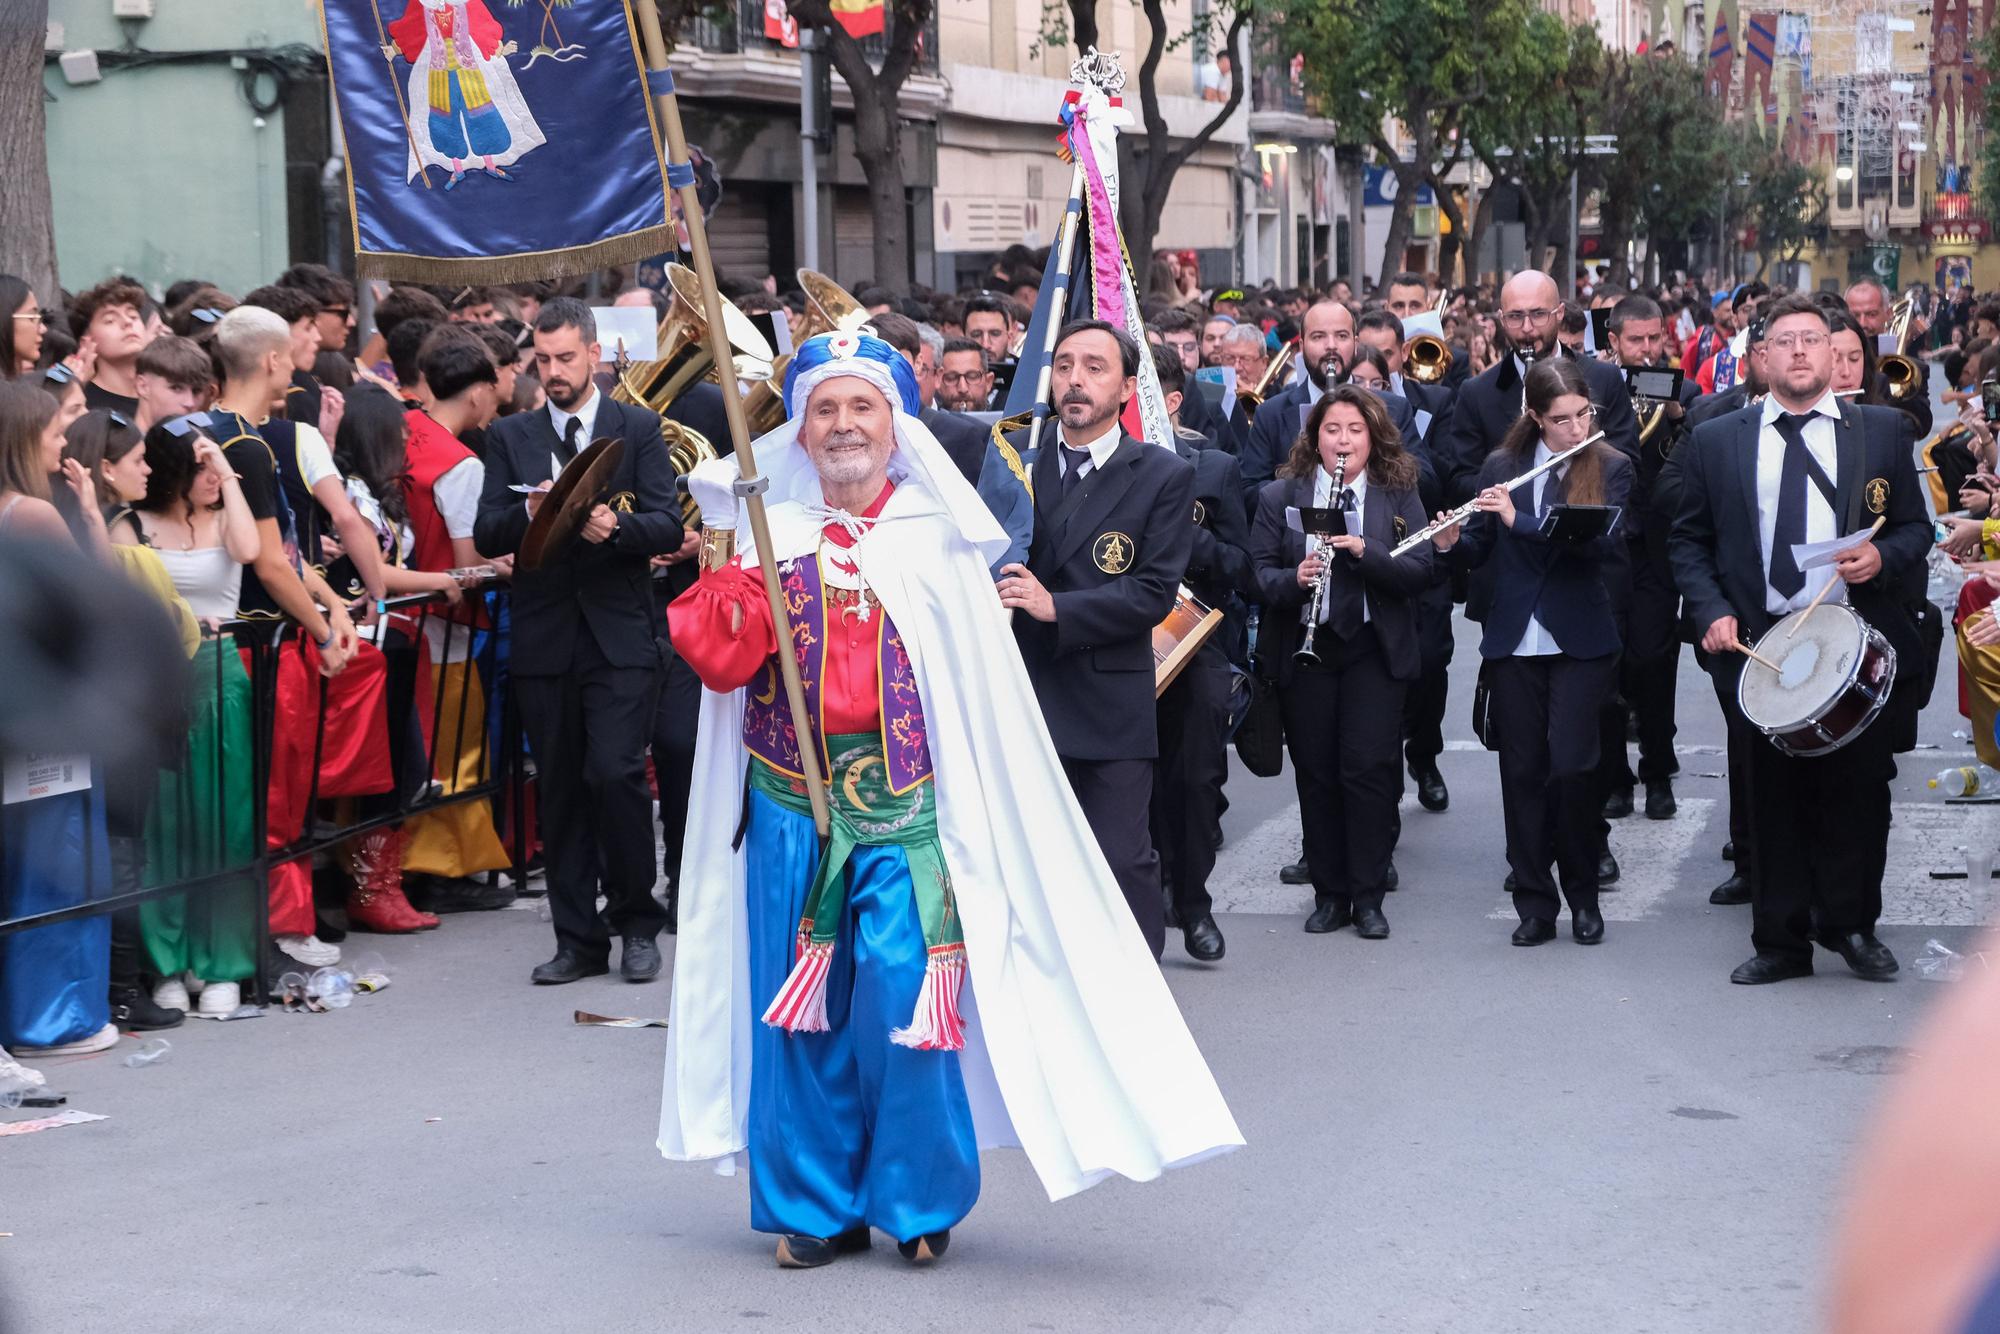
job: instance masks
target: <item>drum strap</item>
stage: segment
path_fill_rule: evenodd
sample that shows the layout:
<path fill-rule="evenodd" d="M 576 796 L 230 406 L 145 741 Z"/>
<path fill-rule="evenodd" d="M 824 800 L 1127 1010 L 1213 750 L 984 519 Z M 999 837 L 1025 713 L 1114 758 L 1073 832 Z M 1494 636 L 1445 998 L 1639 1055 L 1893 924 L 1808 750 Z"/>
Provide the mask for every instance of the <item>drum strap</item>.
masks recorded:
<path fill-rule="evenodd" d="M 1844 521 L 1838 510 L 1835 484 L 1815 458 L 1809 448 L 1801 448 L 1808 476 L 1826 501 L 1830 509 L 1834 511 L 1837 527 Z"/>

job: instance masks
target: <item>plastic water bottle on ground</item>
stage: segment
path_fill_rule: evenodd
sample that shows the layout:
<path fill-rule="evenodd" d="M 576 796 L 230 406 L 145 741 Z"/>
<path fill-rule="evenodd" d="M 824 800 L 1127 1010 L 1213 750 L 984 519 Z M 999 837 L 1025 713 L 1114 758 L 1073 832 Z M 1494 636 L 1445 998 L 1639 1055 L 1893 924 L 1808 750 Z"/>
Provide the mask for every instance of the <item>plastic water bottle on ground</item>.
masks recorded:
<path fill-rule="evenodd" d="M 1986 793 L 2000 792 L 2000 773 L 1982 763 L 1949 767 L 1941 770 L 1929 781 L 1929 787 L 1945 798 L 1964 798 Z"/>
<path fill-rule="evenodd" d="M 316 999 L 328 1009 L 341 1009 L 351 1005 L 355 995 L 355 978 L 343 968 L 329 966 L 316 971 L 311 977 L 308 984 L 308 995 Z"/>
<path fill-rule="evenodd" d="M 1933 938 L 1928 941 L 1922 951 L 1913 962 L 1913 969 L 1919 977 L 1937 981 L 1957 981 L 1963 976 L 1965 968 L 1965 957 Z"/>
<path fill-rule="evenodd" d="M 153 1038 L 144 1042 L 140 1048 L 126 1057 L 123 1063 L 127 1068 L 141 1068 L 164 1061 L 170 1053 L 171 1045 L 165 1038 Z"/>

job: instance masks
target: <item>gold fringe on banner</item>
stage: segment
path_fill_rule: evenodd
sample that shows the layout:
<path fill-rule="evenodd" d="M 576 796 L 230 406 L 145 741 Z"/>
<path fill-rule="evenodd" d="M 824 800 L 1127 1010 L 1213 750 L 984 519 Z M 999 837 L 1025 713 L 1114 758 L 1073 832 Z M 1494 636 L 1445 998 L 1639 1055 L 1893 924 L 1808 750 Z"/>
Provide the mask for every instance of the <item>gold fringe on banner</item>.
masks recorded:
<path fill-rule="evenodd" d="M 628 264 L 676 250 L 678 243 L 673 226 L 662 225 L 624 234 L 585 246 L 493 257 L 438 257 L 404 253 L 359 251 L 356 260 L 358 274 L 362 279 L 377 278 L 394 282 L 496 285 L 579 276 L 607 266 Z"/>

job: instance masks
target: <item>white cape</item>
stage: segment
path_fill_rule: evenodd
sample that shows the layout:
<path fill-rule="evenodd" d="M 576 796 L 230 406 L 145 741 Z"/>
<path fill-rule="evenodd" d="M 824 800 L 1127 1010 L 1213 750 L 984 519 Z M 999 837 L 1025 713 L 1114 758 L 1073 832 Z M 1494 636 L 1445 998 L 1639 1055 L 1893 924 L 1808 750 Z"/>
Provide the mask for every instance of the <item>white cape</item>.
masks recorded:
<path fill-rule="evenodd" d="M 936 782 L 940 839 L 960 911 L 968 959 L 962 1068 L 980 1146 L 1024 1148 L 1052 1201 L 1071 1195 L 1114 1173 L 1140 1182 L 1244 1142 L 1068 786 L 987 569 L 1008 539 L 926 428 L 898 410 L 891 473 L 899 482 L 878 523 L 854 548 L 864 575 L 906 640 L 924 708 Z M 744 857 L 732 849 L 749 759 L 741 737 L 743 690 L 704 693 L 683 867 L 659 1147 L 670 1160 L 714 1160 L 726 1174 L 746 1145 L 754 1008 L 749 991 Z M 757 460 L 769 478 L 771 540 L 781 559 L 814 551 L 820 526 L 803 505 L 821 500 L 816 476 L 790 422 L 756 443 Z"/>

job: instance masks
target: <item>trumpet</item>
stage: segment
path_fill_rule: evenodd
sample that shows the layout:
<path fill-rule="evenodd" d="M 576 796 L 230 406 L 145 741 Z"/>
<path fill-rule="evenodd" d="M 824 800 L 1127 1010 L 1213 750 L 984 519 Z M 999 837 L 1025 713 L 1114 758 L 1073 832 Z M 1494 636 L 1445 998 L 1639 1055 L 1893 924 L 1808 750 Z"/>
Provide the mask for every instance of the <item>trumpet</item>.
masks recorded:
<path fill-rule="evenodd" d="M 1308 602 L 1309 611 L 1306 629 L 1300 645 L 1293 655 L 1294 663 L 1303 666 L 1320 666 L 1321 660 L 1314 650 L 1316 630 L 1324 609 L 1327 588 L 1332 561 L 1327 554 L 1326 535 L 1316 535 L 1321 562 Z M 1347 455 L 1336 455 L 1332 478 L 1331 495 L 1337 499 L 1344 487 L 1344 477 Z"/>
<path fill-rule="evenodd" d="M 1406 554 L 1438 534 L 1470 517 L 1478 509 L 1476 500 L 1467 502 L 1449 513 L 1445 518 L 1426 527 L 1411 535 L 1392 549 L 1391 556 Z M 1604 437 L 1605 432 L 1600 429 L 1572 448 L 1552 455 L 1549 459 L 1501 485 L 1504 490 L 1510 491 L 1532 480 L 1544 472 L 1558 466 Z"/>
<path fill-rule="evenodd" d="M 1913 358 L 1907 355 L 1907 347 L 1916 299 L 1912 292 L 1898 301 L 1892 309 L 1891 329 L 1895 342 L 1895 352 L 1882 356 L 1878 369 L 1884 380 L 1884 396 L 1892 402 L 1900 402 L 1914 397 L 1925 387 L 1926 381 L 1922 366 Z"/>
<path fill-rule="evenodd" d="M 1404 377 L 1419 383 L 1430 384 L 1441 382 L 1449 371 L 1452 361 L 1452 353 L 1449 345 L 1436 335 L 1424 333 L 1416 335 L 1409 339 L 1404 348 Z M 1432 312 L 1441 317 L 1449 305 L 1451 294 L 1448 288 L 1440 294 Z"/>

